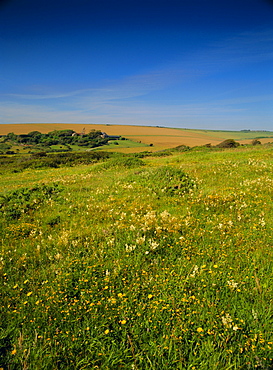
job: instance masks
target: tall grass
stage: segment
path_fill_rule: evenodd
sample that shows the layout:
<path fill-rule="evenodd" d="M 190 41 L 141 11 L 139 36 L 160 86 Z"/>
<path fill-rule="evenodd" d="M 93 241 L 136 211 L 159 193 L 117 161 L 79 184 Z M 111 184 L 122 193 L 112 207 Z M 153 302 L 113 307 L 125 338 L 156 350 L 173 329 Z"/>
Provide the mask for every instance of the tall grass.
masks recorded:
<path fill-rule="evenodd" d="M 185 152 L 166 157 L 151 157 L 133 160 L 117 159 L 104 163 L 80 165 L 72 168 L 43 169 L 32 171 L 2 175 L 0 182 L 3 186 L 1 201 L 1 299 L 0 366 L 4 369 L 213 369 L 273 369 L 272 302 L 272 163 L 273 153 L 271 149 L 240 149 L 218 152 L 208 151 Z"/>

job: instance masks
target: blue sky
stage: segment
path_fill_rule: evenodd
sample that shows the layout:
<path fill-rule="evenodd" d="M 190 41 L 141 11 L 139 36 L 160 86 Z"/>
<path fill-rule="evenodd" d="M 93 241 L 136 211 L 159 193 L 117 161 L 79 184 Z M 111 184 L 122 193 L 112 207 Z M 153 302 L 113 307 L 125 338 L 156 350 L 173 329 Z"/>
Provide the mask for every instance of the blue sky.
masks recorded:
<path fill-rule="evenodd" d="M 273 1 L 267 0 L 92 0 L 1 0 L 0 8 L 0 123 L 60 122 L 65 123 L 100 123 L 165 126 L 170 127 L 235 130 L 250 129 L 273 130 Z"/>

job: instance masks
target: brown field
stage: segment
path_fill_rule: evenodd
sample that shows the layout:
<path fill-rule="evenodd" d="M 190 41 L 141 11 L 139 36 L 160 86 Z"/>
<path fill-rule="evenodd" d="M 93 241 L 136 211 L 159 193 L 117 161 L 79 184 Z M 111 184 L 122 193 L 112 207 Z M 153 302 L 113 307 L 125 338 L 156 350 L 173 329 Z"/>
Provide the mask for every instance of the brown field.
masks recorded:
<path fill-rule="evenodd" d="M 10 132 L 14 132 L 16 134 L 25 134 L 36 130 L 45 133 L 55 130 L 71 129 L 80 133 L 84 128 L 86 133 L 93 129 L 100 130 L 110 135 L 119 135 L 137 142 L 140 142 L 146 145 L 154 144 L 149 147 L 110 149 L 112 151 L 132 152 L 137 152 L 145 150 L 153 151 L 171 148 L 181 145 L 186 145 L 191 147 L 210 143 L 215 145 L 228 138 L 233 138 L 242 143 L 250 143 L 255 136 L 255 132 L 243 133 L 239 132 L 218 131 L 200 130 L 180 129 L 160 127 L 122 125 L 92 124 L 46 124 L 34 124 L 0 124 L 0 135 L 5 135 Z M 270 137 L 259 139 L 262 143 L 273 141 L 273 135 Z M 265 136 L 269 136 L 268 132 Z"/>

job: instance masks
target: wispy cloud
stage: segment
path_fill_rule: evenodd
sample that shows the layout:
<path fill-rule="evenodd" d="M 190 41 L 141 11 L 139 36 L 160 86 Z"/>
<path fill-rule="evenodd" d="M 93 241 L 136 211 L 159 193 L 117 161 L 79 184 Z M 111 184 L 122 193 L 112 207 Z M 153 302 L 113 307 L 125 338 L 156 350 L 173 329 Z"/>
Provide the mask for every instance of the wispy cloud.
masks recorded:
<path fill-rule="evenodd" d="M 147 72 L 146 74 L 141 74 L 128 76 L 115 80 L 101 81 L 101 87 L 81 89 L 63 92 L 54 92 L 39 94 L 35 93 L 31 94 L 27 93 L 4 93 L 0 94 L 4 98 L 23 100 L 49 100 L 53 99 L 57 101 L 58 99 L 78 97 L 86 97 L 91 99 L 94 101 L 107 101 L 125 99 L 141 96 L 145 96 L 151 92 L 161 90 L 183 79 L 188 79 L 190 75 L 194 75 L 198 74 L 194 70 L 189 74 L 189 70 L 184 70 L 178 67 L 175 70 L 172 66 L 163 69 L 159 69 Z"/>
<path fill-rule="evenodd" d="M 217 72 L 240 66 L 261 62 L 269 61 L 273 60 L 273 29 L 268 29 L 255 32 L 245 32 L 240 34 L 232 35 L 222 40 L 208 43 L 203 50 L 201 49 L 192 54 L 187 56 L 186 60 L 190 63 L 192 62 L 192 66 L 198 66 L 202 68 L 204 72 L 210 73 Z"/>
<path fill-rule="evenodd" d="M 28 94 L 20 93 L 22 94 L 16 93 L 4 93 L 0 94 L 0 96 L 7 98 L 19 99 L 34 100 L 41 100 L 54 99 L 67 98 L 82 94 L 82 93 L 90 91 L 90 89 L 85 89 L 81 90 L 77 90 L 68 92 L 64 92 L 44 94 Z"/>

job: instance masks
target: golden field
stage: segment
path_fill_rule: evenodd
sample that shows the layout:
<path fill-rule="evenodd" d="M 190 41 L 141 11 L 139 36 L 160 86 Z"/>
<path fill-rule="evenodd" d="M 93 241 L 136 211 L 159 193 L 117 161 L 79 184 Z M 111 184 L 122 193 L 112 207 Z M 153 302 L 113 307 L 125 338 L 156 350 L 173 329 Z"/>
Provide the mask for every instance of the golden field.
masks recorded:
<path fill-rule="evenodd" d="M 216 145 L 222 141 L 229 138 L 234 139 L 242 143 L 250 143 L 254 138 L 259 137 L 260 142 L 265 143 L 273 141 L 273 132 L 251 131 L 247 132 L 237 131 L 220 131 L 204 130 L 184 129 L 160 127 L 121 125 L 99 124 L 76 124 L 54 123 L 33 123 L 31 124 L 0 124 L 0 135 L 5 135 L 11 132 L 18 134 L 26 134 L 32 131 L 39 131 L 45 133 L 55 130 L 71 129 L 79 133 L 85 130 L 86 133 L 93 129 L 100 130 L 110 135 L 120 135 L 136 142 L 140 142 L 145 146 L 152 144 L 149 148 L 149 151 L 164 150 L 162 149 L 173 148 L 180 145 L 186 145 L 191 147 L 208 144 Z M 119 151 L 128 152 L 133 150 L 134 152 L 143 150 L 143 147 L 140 146 L 136 148 L 115 148 L 115 151 Z"/>

